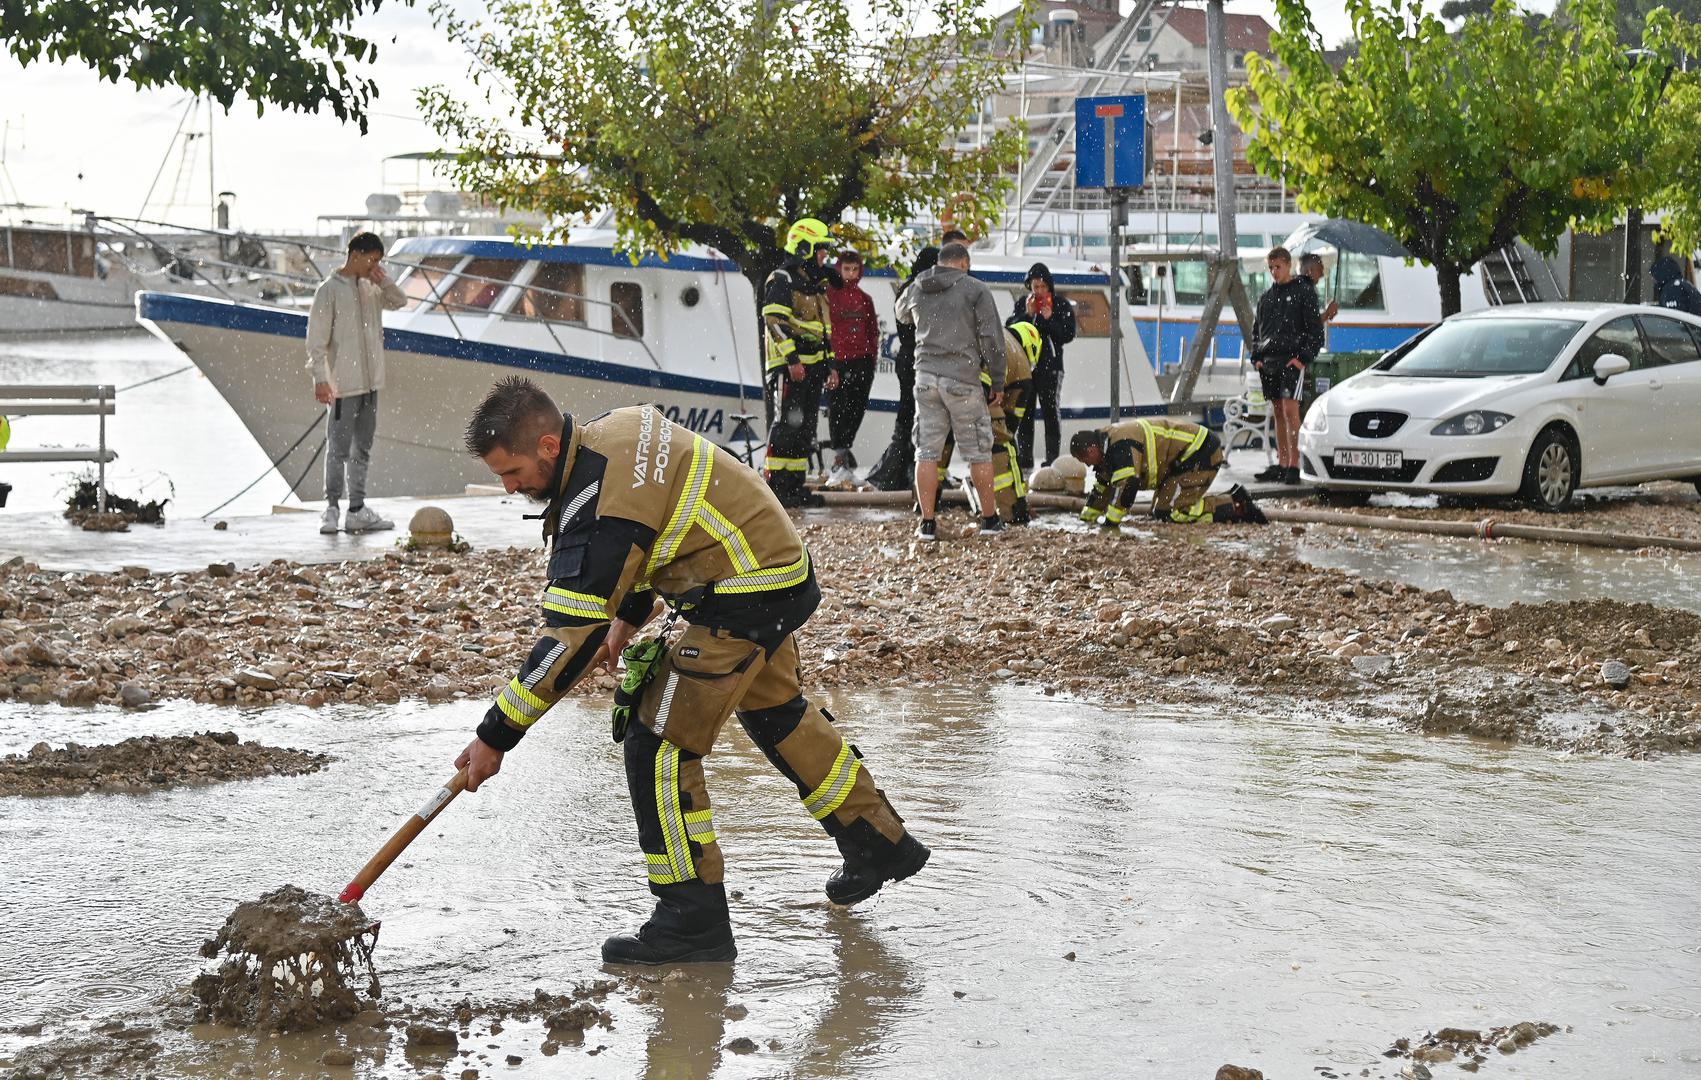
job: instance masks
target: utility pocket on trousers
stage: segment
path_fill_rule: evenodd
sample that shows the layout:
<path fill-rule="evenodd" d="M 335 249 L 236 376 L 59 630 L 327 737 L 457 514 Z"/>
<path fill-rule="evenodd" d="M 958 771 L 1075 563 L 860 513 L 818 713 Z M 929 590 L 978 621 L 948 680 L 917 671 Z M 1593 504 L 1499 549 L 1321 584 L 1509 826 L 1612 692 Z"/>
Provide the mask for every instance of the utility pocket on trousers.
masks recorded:
<path fill-rule="evenodd" d="M 669 651 L 661 671 L 647 686 L 639 719 L 658 736 L 683 750 L 701 755 L 710 753 L 718 733 L 762 666 L 761 648 L 753 642 L 722 632 L 718 635 L 703 628 L 691 627 Z"/>

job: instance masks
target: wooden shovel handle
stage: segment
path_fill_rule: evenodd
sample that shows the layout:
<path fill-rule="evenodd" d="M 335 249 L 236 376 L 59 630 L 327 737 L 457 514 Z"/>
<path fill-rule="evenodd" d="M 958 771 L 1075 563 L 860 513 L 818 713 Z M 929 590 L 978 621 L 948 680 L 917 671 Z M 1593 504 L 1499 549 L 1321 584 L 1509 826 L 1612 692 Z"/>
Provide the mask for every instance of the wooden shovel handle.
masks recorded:
<path fill-rule="evenodd" d="M 358 902 L 376 880 L 426 827 L 466 786 L 467 770 L 463 767 L 413 815 L 405 822 L 364 866 L 338 897 L 343 902 Z"/>

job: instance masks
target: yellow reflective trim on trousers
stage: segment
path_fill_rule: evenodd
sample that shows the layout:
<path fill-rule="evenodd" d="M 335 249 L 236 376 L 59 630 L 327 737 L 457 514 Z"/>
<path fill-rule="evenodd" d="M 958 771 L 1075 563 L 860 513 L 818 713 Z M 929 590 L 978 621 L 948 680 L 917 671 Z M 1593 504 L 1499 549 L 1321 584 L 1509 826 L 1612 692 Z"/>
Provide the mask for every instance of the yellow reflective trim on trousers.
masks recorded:
<path fill-rule="evenodd" d="M 712 820 L 712 812 L 708 810 L 685 812 L 684 817 L 689 839 L 701 845 L 705 845 L 716 841 Z"/>
<path fill-rule="evenodd" d="M 1126 515 L 1126 510 L 1118 506 L 1112 506 L 1107 509 L 1105 513 L 1105 520 L 1114 523 L 1122 521 Z"/>
<path fill-rule="evenodd" d="M 665 528 L 658 538 L 637 589 L 649 588 L 655 574 L 673 560 L 682 541 L 698 518 L 699 510 L 708 487 L 713 461 L 713 454 L 706 441 L 692 433 L 692 457 L 684 489 Z"/>
<path fill-rule="evenodd" d="M 803 583 L 809 576 L 809 557 L 806 550 L 799 560 L 782 567 L 764 569 L 715 582 L 712 590 L 717 594 L 742 594 L 787 589 Z"/>
<path fill-rule="evenodd" d="M 606 620 L 608 616 L 606 610 L 607 598 L 575 592 L 552 586 L 547 589 L 543 605 L 545 609 L 565 614 L 594 619 Z"/>
<path fill-rule="evenodd" d="M 1017 498 L 1024 498 L 1028 491 L 1026 480 L 1019 462 L 1017 447 L 1012 441 L 1003 444 L 1008 457 L 1009 467 L 1008 475 L 1012 478 L 1015 493 Z"/>
<path fill-rule="evenodd" d="M 700 509 L 698 524 L 719 539 L 730 560 L 740 572 L 756 572 L 760 566 L 741 529 L 734 525 L 711 504 L 705 500 Z"/>
<path fill-rule="evenodd" d="M 687 839 L 688 833 L 679 802 L 679 775 L 680 749 L 664 740 L 657 752 L 655 767 L 655 791 L 660 824 L 667 853 L 666 857 L 674 882 L 690 881 L 695 875 Z"/>
<path fill-rule="evenodd" d="M 847 741 L 842 741 L 839 753 L 829 774 L 817 788 L 803 800 L 807 809 L 816 820 L 821 820 L 839 808 L 850 794 L 860 767 L 860 763 Z"/>
<path fill-rule="evenodd" d="M 789 458 L 777 457 L 770 455 L 765 459 L 765 467 L 771 470 L 778 470 L 807 471 L 808 458 Z"/>
<path fill-rule="evenodd" d="M 645 853 L 648 879 L 653 883 L 660 884 L 675 884 L 681 881 L 673 872 L 669 855 Z"/>

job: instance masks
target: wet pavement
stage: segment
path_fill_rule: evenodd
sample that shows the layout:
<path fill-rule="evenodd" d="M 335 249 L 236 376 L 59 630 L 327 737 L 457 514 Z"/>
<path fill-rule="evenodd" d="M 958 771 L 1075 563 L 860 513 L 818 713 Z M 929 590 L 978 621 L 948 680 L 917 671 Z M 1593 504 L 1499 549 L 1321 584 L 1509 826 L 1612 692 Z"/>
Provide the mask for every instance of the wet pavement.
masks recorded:
<path fill-rule="evenodd" d="M 445 1075 L 757 1077 L 1126 1075 L 1209 1078 L 1223 1062 L 1256 1066 L 1272 1077 L 1398 1074 L 1382 1050 L 1429 1030 L 1543 1020 L 1571 1028 L 1511 1057 L 1492 1056 L 1481 1075 L 1570 1077 L 1695 1075 L 1701 1068 L 1701 846 L 1689 826 L 1701 811 L 1701 761 L 1581 759 L 1463 739 L 1429 739 L 1257 709 L 1235 714 L 1110 708 L 1034 694 L 912 691 L 826 695 L 912 828 L 936 849 L 924 873 L 848 913 L 829 908 L 819 890 L 836 857 L 782 781 L 733 725 L 708 769 L 742 954 L 736 965 L 609 996 L 614 1023 L 544 1059 L 537 1023 L 475 1029 Z M 0 819 L 0 858 L 10 881 L 0 897 L 0 994 L 12 1023 L 47 1020 L 46 1035 L 147 1003 L 197 971 L 196 947 L 236 904 L 286 882 L 333 892 L 450 771 L 483 703 L 235 712 L 178 702 L 141 714 L 0 704 L 0 752 L 23 750 L 44 735 L 87 742 L 223 727 L 274 745 L 329 751 L 340 759 L 321 773 L 151 794 L 9 800 Z M 523 998 L 600 976 L 600 939 L 635 922 L 646 901 L 617 748 L 608 741 L 605 705 L 568 699 L 546 718 L 485 791 L 459 799 L 369 893 L 364 907 L 385 923 L 376 959 L 392 1004 Z M 263 1042 L 169 1040 L 157 1075 L 227 1075 L 237 1060 L 264 1076 L 318 1076 L 320 1051 L 348 1037 L 360 1076 L 416 1076 L 443 1067 L 339 1034 Z M 30 1040 L 4 1036 L 0 1056 Z M 744 1037 L 752 1053 L 721 1049 Z"/>

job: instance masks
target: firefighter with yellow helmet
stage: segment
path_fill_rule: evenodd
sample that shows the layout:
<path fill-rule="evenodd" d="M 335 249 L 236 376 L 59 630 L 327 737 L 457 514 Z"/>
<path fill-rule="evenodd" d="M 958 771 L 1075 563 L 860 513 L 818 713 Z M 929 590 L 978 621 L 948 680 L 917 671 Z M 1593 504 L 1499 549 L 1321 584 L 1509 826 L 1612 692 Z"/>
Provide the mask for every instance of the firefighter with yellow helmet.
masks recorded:
<path fill-rule="evenodd" d="M 1142 484 L 1153 492 L 1152 517 L 1157 520 L 1184 523 L 1207 521 L 1265 524 L 1267 519 L 1242 486 L 1234 485 L 1224 496 L 1206 494 L 1224 462 L 1221 441 L 1208 428 L 1164 416 L 1119 422 L 1103 429 L 1076 432 L 1070 443 L 1070 454 L 1096 471 L 1096 487 L 1081 515 L 1082 520 L 1117 527 L 1129 511 Z"/>
<path fill-rule="evenodd" d="M 833 247 L 828 227 L 818 219 L 805 217 L 792 224 L 785 237 L 786 262 L 769 276 L 764 286 L 761 314 L 764 331 L 765 371 L 764 380 L 769 436 L 765 468 L 768 484 L 785 507 L 822 505 L 821 497 L 806 490 L 805 477 L 816 439 L 822 392 L 829 375 L 831 358 L 831 327 L 826 288 L 833 274 L 824 264 Z"/>
<path fill-rule="evenodd" d="M 804 693 L 797 633 L 821 603 L 821 589 L 809 554 L 791 520 L 757 476 L 724 450 L 648 406 L 621 408 L 584 422 L 563 412 L 535 383 L 516 375 L 495 385 L 467 426 L 466 445 L 513 492 L 543 503 L 542 530 L 548 545 L 542 632 L 517 673 L 491 704 L 455 765 L 468 769 L 466 791 L 477 792 L 533 727 L 594 665 L 620 657 L 626 662 L 609 733 L 623 745 L 626 776 L 654 910 L 638 932 L 611 936 L 602 946 L 605 963 L 650 965 L 732 960 L 736 953 L 724 882 L 724 865 L 703 768 L 728 720 L 734 716 L 839 849 L 844 863 L 824 885 L 830 902 L 850 906 L 921 870 L 930 850 L 913 837 L 831 715 Z M 645 640 L 635 636 L 656 615 L 660 600 L 673 612 L 659 636 Z M 664 645 L 675 616 L 687 625 Z"/>

